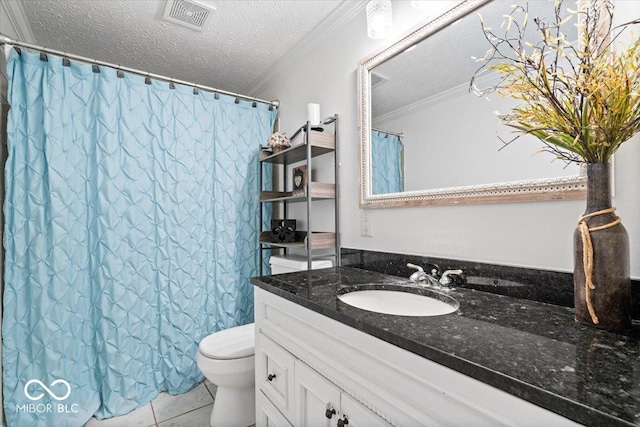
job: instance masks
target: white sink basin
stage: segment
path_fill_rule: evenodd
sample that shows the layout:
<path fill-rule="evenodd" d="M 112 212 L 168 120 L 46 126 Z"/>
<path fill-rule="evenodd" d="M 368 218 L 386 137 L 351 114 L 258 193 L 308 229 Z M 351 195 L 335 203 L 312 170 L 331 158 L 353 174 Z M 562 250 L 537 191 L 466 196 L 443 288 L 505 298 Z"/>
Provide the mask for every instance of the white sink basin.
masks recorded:
<path fill-rule="evenodd" d="M 453 298 L 446 295 L 429 296 L 418 293 L 390 290 L 359 290 L 346 293 L 338 296 L 341 301 L 354 307 L 383 314 L 388 314 L 404 316 L 437 316 L 455 312 L 459 307 L 459 303 Z"/>

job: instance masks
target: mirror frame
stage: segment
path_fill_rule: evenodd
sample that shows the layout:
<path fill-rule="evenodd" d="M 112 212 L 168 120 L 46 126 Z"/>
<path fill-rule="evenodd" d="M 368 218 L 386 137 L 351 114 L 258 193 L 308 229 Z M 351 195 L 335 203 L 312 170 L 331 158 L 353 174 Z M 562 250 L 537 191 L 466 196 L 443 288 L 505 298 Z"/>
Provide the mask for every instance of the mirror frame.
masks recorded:
<path fill-rule="evenodd" d="M 370 153 L 371 133 L 371 108 L 370 73 L 373 68 L 477 9 L 492 0 L 465 0 L 443 14 L 414 29 L 389 46 L 376 52 L 358 62 L 358 129 L 360 148 L 360 208 L 409 207 L 413 206 L 521 202 L 569 199 L 584 199 L 586 195 L 586 172 L 583 166 L 578 175 L 477 185 L 442 188 L 375 195 L 371 193 Z"/>

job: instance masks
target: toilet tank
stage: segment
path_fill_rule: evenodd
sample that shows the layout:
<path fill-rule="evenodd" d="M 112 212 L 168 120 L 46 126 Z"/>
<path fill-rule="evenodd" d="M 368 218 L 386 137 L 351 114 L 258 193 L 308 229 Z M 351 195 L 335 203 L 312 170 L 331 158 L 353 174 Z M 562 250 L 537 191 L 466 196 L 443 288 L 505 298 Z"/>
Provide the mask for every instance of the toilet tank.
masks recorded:
<path fill-rule="evenodd" d="M 270 257 L 271 274 L 279 274 L 305 270 L 307 270 L 307 257 L 300 255 L 275 255 Z M 312 262 L 312 269 L 328 268 L 333 266 L 333 261 L 330 259 L 314 259 Z"/>

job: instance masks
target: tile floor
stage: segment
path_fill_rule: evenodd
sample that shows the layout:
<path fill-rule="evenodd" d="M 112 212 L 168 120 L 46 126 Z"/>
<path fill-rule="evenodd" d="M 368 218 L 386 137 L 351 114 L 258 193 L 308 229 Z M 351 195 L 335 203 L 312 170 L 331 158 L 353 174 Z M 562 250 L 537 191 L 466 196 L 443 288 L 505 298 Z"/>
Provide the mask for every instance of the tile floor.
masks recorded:
<path fill-rule="evenodd" d="M 172 396 L 164 392 L 159 394 L 152 402 L 131 412 L 126 415 L 109 419 L 99 420 L 93 418 L 83 427 L 210 427 L 209 422 L 216 390 L 216 386 L 206 380 L 201 384 L 183 395 Z"/>

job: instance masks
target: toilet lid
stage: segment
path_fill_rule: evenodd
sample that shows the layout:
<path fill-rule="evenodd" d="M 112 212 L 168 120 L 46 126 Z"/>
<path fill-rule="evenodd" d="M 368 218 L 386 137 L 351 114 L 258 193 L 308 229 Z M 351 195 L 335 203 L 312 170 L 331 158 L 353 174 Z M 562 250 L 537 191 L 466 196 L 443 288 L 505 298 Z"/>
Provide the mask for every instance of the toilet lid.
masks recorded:
<path fill-rule="evenodd" d="M 255 332 L 254 323 L 227 329 L 208 335 L 200 342 L 199 347 L 200 352 L 207 357 L 217 359 L 235 359 L 253 356 L 255 352 Z"/>

